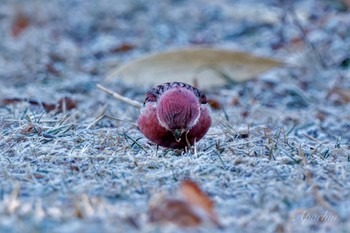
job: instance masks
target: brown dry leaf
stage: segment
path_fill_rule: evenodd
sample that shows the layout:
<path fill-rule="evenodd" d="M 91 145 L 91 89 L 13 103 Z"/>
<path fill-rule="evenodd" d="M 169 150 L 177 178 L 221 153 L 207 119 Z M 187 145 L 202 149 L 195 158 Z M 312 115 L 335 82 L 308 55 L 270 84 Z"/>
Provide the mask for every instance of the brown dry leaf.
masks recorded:
<path fill-rule="evenodd" d="M 123 44 L 119 46 L 115 47 L 111 49 L 110 50 L 111 53 L 120 53 L 127 52 L 135 48 L 135 46 L 131 44 L 126 44 L 128 43 L 124 44 Z"/>
<path fill-rule="evenodd" d="M 197 184 L 192 181 L 188 180 L 184 180 L 181 184 L 177 194 L 173 195 L 167 195 L 171 197 L 167 197 L 163 196 L 150 204 L 149 214 L 149 218 L 151 222 L 162 222 L 173 223 L 179 226 L 186 227 L 194 227 L 204 223 L 210 223 L 214 224 L 219 227 L 221 226 L 214 211 L 214 204 L 204 192 L 199 188 Z"/>
<path fill-rule="evenodd" d="M 28 17 L 23 14 L 24 13 L 19 12 L 15 18 L 11 28 L 12 36 L 16 38 L 30 25 L 30 21 Z"/>
<path fill-rule="evenodd" d="M 149 55 L 121 66 L 111 71 L 106 80 L 117 80 L 122 81 L 130 85 L 151 85 L 174 81 L 179 81 L 192 84 L 198 81 L 199 88 L 207 88 L 224 85 L 229 83 L 245 81 L 251 79 L 265 71 L 280 66 L 284 63 L 270 58 L 258 57 L 251 54 L 221 49 L 199 48 L 188 48 Z"/>
<path fill-rule="evenodd" d="M 68 97 L 63 97 L 65 98 L 61 98 L 58 102 L 57 110 L 58 112 L 62 112 L 64 110 L 69 110 L 73 109 L 77 107 L 77 102 L 76 100 L 72 100 L 72 99 Z"/>
<path fill-rule="evenodd" d="M 42 129 L 40 126 L 33 124 L 28 124 L 22 128 L 20 132 L 21 132 L 21 134 L 27 135 L 37 133 L 39 135 L 41 135 L 43 130 Z"/>
<path fill-rule="evenodd" d="M 210 218 L 211 219 L 216 221 L 216 216 L 214 212 L 213 213 L 214 204 L 212 200 L 210 200 L 208 196 L 204 193 L 202 191 L 198 186 L 197 184 L 192 181 L 188 180 L 184 180 L 181 184 L 180 188 L 180 192 L 183 194 L 186 199 L 187 202 L 191 205 L 197 206 L 203 209 L 205 212 Z"/>
<path fill-rule="evenodd" d="M 215 99 L 211 98 L 208 98 L 207 101 L 209 105 L 210 105 L 212 109 L 217 110 L 222 109 L 222 104 L 221 106 L 220 102 Z"/>
<path fill-rule="evenodd" d="M 240 104 L 240 99 L 236 96 L 234 97 L 233 97 L 231 101 L 231 105 L 235 106 L 239 106 Z"/>
<path fill-rule="evenodd" d="M 45 176 L 39 173 L 34 173 L 34 177 L 37 179 L 41 179 L 45 178 Z"/>
<path fill-rule="evenodd" d="M 2 103 L 5 105 L 15 104 L 19 102 L 27 102 L 32 105 L 38 106 L 42 106 L 47 112 L 55 110 L 58 112 L 61 112 L 65 110 L 70 110 L 77 107 L 77 101 L 73 100 L 72 99 L 68 97 L 64 97 L 59 100 L 57 104 L 52 104 L 44 102 L 41 101 L 36 99 L 16 98 L 7 98 L 2 100 Z"/>
<path fill-rule="evenodd" d="M 14 105 L 21 102 L 27 102 L 31 105 L 39 106 L 43 106 L 43 107 L 46 111 L 50 111 L 56 108 L 54 104 L 49 104 L 36 99 L 18 98 L 6 98 L 2 100 L 2 102 L 4 105 L 8 105 L 12 104 Z"/>
<path fill-rule="evenodd" d="M 194 211 L 188 203 L 183 200 L 169 199 L 163 199 L 156 205 L 150 207 L 149 213 L 149 218 L 151 222 L 170 222 L 175 224 L 179 226 L 188 227 L 193 227 L 198 226 L 201 222 L 201 218 Z"/>

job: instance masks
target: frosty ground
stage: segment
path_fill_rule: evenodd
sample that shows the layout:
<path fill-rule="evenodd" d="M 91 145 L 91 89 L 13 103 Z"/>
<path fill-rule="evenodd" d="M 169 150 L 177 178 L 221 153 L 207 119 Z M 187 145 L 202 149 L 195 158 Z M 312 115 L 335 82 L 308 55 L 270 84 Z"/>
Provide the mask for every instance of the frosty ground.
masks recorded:
<path fill-rule="evenodd" d="M 79 1 L 4 1 L 0 3 L 0 101 L 0 232 L 181 232 L 186 231 L 221 232 L 346 232 L 350 227 L 350 185 L 349 181 L 350 157 L 350 115 L 349 78 L 350 16 L 343 1 L 294 1 L 294 7 L 281 1 L 222 1 L 212 2 L 203 0 L 187 1 Z M 146 140 L 134 124 L 138 116 L 138 110 L 114 99 L 96 88 L 96 83 L 102 83 L 111 89 L 128 97 L 142 102 L 149 85 L 138 87 L 123 84 L 117 80 L 107 82 L 104 77 L 114 67 L 148 53 L 190 46 L 205 46 L 239 50 L 278 59 L 289 64 L 242 83 L 206 90 L 208 97 L 221 103 L 221 109 L 212 109 L 213 124 L 206 137 L 187 153 L 157 147 Z M 190 178 L 215 202 L 215 212 L 224 228 L 220 229 L 205 223 L 196 228 L 184 228 L 172 224 L 152 223 L 148 220 L 149 203 L 160 192 L 170 195 L 176 191 L 181 181 Z M 57 104 L 64 96 L 76 102 L 76 106 L 70 110 L 65 106 L 48 112 L 42 104 Z M 103 113 L 108 116 L 96 121 Z"/>

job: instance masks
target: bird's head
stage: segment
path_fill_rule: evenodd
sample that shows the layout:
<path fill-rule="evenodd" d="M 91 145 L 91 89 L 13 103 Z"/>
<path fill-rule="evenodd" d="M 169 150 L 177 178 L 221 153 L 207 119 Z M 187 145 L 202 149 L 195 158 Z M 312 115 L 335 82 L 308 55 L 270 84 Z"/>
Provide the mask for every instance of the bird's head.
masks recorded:
<path fill-rule="evenodd" d="M 179 142 L 183 134 L 188 132 L 190 129 L 196 125 L 199 119 L 201 114 L 199 97 L 190 89 L 181 86 L 177 86 L 164 91 L 161 95 L 158 100 L 157 107 L 157 117 L 159 122 L 163 127 L 172 132 L 174 136 L 176 141 Z"/>

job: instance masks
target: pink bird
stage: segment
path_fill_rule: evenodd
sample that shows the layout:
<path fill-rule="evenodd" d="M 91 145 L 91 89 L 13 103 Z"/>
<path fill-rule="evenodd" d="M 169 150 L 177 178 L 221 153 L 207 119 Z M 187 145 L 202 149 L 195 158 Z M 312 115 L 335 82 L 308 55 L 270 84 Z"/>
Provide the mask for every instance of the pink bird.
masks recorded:
<path fill-rule="evenodd" d="M 180 82 L 169 82 L 159 85 L 147 92 L 143 108 L 139 117 L 138 122 L 139 129 L 144 135 L 144 136 L 157 145 L 164 147 L 178 149 L 186 149 L 204 137 L 211 125 L 211 118 L 209 112 L 206 96 L 203 94 L 196 88 L 188 84 Z"/>

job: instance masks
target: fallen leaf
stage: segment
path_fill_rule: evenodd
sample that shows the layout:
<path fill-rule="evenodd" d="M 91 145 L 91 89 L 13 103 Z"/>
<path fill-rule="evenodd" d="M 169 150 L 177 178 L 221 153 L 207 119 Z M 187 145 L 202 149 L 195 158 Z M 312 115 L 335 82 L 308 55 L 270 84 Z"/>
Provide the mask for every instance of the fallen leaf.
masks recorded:
<path fill-rule="evenodd" d="M 24 13 L 19 12 L 15 18 L 11 28 L 12 34 L 12 36 L 16 38 L 30 25 L 30 21 L 28 17 L 23 14 Z"/>
<path fill-rule="evenodd" d="M 70 110 L 77 107 L 77 101 L 73 100 L 72 99 L 68 97 L 64 97 L 59 100 L 57 104 L 52 104 L 44 102 L 41 101 L 36 99 L 18 98 L 7 98 L 2 100 L 2 102 L 4 105 L 15 104 L 19 102 L 27 102 L 32 105 L 38 106 L 42 106 L 47 112 L 55 110 L 58 112 L 61 112 L 65 110 Z"/>
<path fill-rule="evenodd" d="M 45 176 L 39 173 L 35 173 L 34 176 L 36 179 L 40 179 L 45 178 Z"/>
<path fill-rule="evenodd" d="M 77 107 L 77 101 L 73 100 L 72 99 L 68 97 L 63 97 L 65 98 L 61 98 L 58 102 L 57 112 L 61 112 L 65 110 L 69 110 L 73 109 Z"/>
<path fill-rule="evenodd" d="M 233 97 L 231 101 L 231 105 L 235 106 L 239 106 L 240 104 L 240 99 L 239 98 L 235 96 L 236 97 Z"/>
<path fill-rule="evenodd" d="M 34 124 L 28 124 L 23 128 L 22 128 L 20 132 L 22 133 L 20 134 L 28 135 L 33 134 L 37 133 L 35 134 L 41 135 L 43 131 L 41 127 Z"/>
<path fill-rule="evenodd" d="M 209 197 L 199 188 L 197 184 L 192 181 L 188 180 L 184 180 L 181 184 L 180 189 L 180 191 L 184 196 L 187 202 L 192 205 L 197 206 L 203 209 L 207 214 L 211 215 L 215 215 L 213 211 L 214 205 L 213 201 L 209 199 Z"/>
<path fill-rule="evenodd" d="M 211 223 L 218 227 L 222 227 L 221 226 L 214 211 L 214 204 L 204 192 L 199 188 L 197 184 L 192 181 L 188 180 L 184 180 L 181 184 L 178 192 L 174 194 L 170 194 L 166 196 L 162 196 L 155 201 L 151 202 L 148 214 L 150 222 L 155 222 L 172 223 L 184 227 L 193 227 L 198 226 L 205 223 Z"/>
<path fill-rule="evenodd" d="M 135 48 L 135 46 L 131 44 L 123 44 L 119 46 L 111 49 L 110 50 L 111 53 L 118 53 L 127 52 Z"/>
<path fill-rule="evenodd" d="M 241 112 L 241 116 L 244 118 L 247 118 L 249 116 L 250 112 L 247 110 L 245 110 Z"/>
<path fill-rule="evenodd" d="M 232 83 L 245 81 L 251 79 L 264 72 L 272 68 L 280 66 L 284 63 L 270 58 L 259 57 L 246 53 L 221 49 L 199 48 L 190 48 L 188 49 L 183 49 L 149 55 L 116 68 L 107 75 L 107 80 L 115 80 L 122 81 L 130 85 L 151 85 L 174 81 L 179 81 L 191 84 L 198 82 L 199 88 L 208 88 Z"/>
<path fill-rule="evenodd" d="M 151 222 L 171 222 L 177 225 L 185 227 L 191 227 L 198 226 L 201 222 L 200 218 L 189 205 L 185 201 L 181 200 L 175 200 L 167 199 L 169 200 L 164 200 L 160 202 L 157 206 L 151 208 L 149 212 L 149 218 Z"/>
<path fill-rule="evenodd" d="M 212 98 L 208 98 L 207 101 L 209 105 L 210 105 L 212 109 L 217 110 L 222 109 L 222 107 L 219 101 L 216 100 Z"/>
<path fill-rule="evenodd" d="M 7 105 L 14 104 L 23 100 L 19 98 L 6 98 L 2 100 L 2 104 Z"/>

